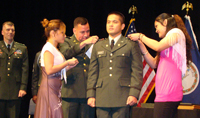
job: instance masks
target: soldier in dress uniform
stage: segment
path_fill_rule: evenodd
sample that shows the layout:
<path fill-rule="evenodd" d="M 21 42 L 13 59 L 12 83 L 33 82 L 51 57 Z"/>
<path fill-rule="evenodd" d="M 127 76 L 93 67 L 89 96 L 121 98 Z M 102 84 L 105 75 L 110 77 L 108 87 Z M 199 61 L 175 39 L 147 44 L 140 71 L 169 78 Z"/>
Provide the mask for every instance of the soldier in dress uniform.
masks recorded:
<path fill-rule="evenodd" d="M 95 116 L 95 109 L 87 105 L 86 93 L 86 89 L 88 70 L 90 60 L 86 54 L 85 54 L 88 49 L 90 48 L 91 44 L 95 44 L 98 39 L 98 36 L 91 36 L 90 38 L 90 27 L 87 19 L 83 17 L 77 17 L 74 21 L 73 35 L 70 37 L 66 38 L 64 43 L 60 45 L 60 52 L 64 55 L 66 59 L 71 59 L 69 58 L 75 57 L 79 62 L 76 66 L 68 71 L 67 72 L 67 82 L 66 84 L 63 80 L 62 89 L 62 94 L 61 92 L 62 98 L 62 106 L 64 118 L 94 118 Z"/>
<path fill-rule="evenodd" d="M 0 118 L 18 118 L 19 116 L 20 110 L 21 98 L 25 95 L 26 95 L 27 86 L 29 69 L 27 47 L 23 44 L 14 41 L 15 29 L 14 25 L 12 22 L 8 21 L 3 23 L 2 27 L 2 31 L 3 39 L 0 43 Z"/>
<path fill-rule="evenodd" d="M 41 62 L 41 51 L 40 51 L 36 53 L 33 65 L 32 74 L 32 88 L 31 86 L 32 93 L 32 97 L 33 95 L 32 99 L 35 104 L 37 100 L 37 95 L 39 88 L 42 78 Z"/>
<path fill-rule="evenodd" d="M 92 52 L 89 69 L 88 76 L 87 90 L 88 104 L 92 107 L 96 107 L 97 118 L 129 118 L 130 107 L 136 104 L 141 90 L 143 77 L 142 76 L 142 71 L 143 67 L 140 49 L 137 42 L 134 42 L 129 39 L 124 37 L 121 33 L 125 26 L 124 21 L 124 15 L 119 12 L 111 12 L 107 18 L 106 28 L 109 35 L 105 40 L 97 42 L 94 46 Z"/>

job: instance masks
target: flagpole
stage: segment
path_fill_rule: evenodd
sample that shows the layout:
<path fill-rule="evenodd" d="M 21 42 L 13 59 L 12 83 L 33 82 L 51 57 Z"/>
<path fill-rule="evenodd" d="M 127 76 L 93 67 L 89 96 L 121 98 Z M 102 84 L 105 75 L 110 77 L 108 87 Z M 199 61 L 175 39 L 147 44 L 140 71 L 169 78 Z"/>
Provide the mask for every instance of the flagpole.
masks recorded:
<path fill-rule="evenodd" d="M 132 13 L 132 17 L 130 21 L 127 29 L 125 33 L 125 37 L 127 35 L 129 28 L 131 24 L 131 23 L 135 21 L 134 14 L 137 13 L 138 13 L 137 8 L 136 6 L 132 5 L 129 9 L 128 13 L 130 13 L 128 14 Z"/>
<path fill-rule="evenodd" d="M 189 15 L 185 15 L 185 17 L 188 21 L 191 28 L 192 29 L 193 29 L 193 28 L 190 17 Z M 198 44 L 197 41 L 196 36 L 193 30 L 192 30 L 192 34 L 194 38 L 195 44 L 196 42 L 197 49 L 199 50 Z"/>
<path fill-rule="evenodd" d="M 147 101 L 155 86 L 155 73 L 153 69 L 148 65 L 144 59 L 143 57 L 143 83 L 140 94 L 138 100 L 137 106 L 140 107 L 141 107 L 141 103 L 146 103 L 146 101 Z M 137 7 L 133 5 L 132 5 L 129 10 L 129 13 L 132 13 L 132 17 L 130 21 L 127 29 L 125 35 L 126 38 L 127 36 L 127 35 L 131 33 L 135 33 L 137 32 L 135 26 L 134 22 L 135 20 L 134 15 L 136 11 L 137 14 Z"/>

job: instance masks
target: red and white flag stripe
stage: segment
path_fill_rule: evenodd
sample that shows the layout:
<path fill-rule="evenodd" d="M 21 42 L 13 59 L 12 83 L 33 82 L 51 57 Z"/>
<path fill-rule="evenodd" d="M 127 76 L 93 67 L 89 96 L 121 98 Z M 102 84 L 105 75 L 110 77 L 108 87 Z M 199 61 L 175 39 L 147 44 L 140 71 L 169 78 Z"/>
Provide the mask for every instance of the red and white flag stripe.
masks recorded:
<path fill-rule="evenodd" d="M 143 83 L 139 98 L 138 103 L 138 105 L 136 106 L 141 107 L 141 103 L 146 103 L 147 100 L 153 90 L 155 86 L 155 71 L 148 65 L 144 59 L 143 57 Z"/>

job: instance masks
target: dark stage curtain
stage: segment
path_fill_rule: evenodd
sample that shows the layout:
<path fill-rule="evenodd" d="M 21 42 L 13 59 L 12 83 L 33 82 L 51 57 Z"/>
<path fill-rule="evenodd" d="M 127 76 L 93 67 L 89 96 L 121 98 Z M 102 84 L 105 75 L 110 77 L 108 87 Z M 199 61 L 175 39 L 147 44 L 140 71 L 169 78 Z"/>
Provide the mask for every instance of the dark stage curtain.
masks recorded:
<path fill-rule="evenodd" d="M 147 36 L 159 40 L 158 36 L 155 32 L 154 23 L 155 17 L 164 12 L 173 14 L 177 14 L 181 16 L 184 21 L 184 16 L 186 12 L 181 10 L 182 6 L 187 0 L 50 0 L 46 1 L 40 0 L 1 0 L 0 3 L 0 22 L 1 24 L 6 21 L 11 21 L 15 23 L 16 33 L 14 40 L 25 44 L 28 48 L 30 67 L 28 89 L 28 94 L 23 98 L 22 103 L 22 114 L 27 114 L 29 101 L 32 96 L 31 93 L 31 73 L 33 62 L 36 52 L 40 51 L 46 40 L 43 35 L 43 29 L 40 23 L 44 18 L 50 19 L 60 19 L 65 22 L 66 26 L 66 35 L 70 37 L 73 33 L 72 31 L 73 25 L 73 21 L 76 17 L 81 16 L 86 17 L 89 22 L 91 31 L 91 35 L 97 35 L 101 38 L 107 37 L 106 28 L 106 22 L 107 14 L 112 11 L 118 11 L 122 12 L 125 16 L 125 20 L 126 26 L 123 32 L 123 36 L 124 35 L 132 15 L 128 13 L 129 8 L 134 4 L 138 10 L 138 14 L 135 14 L 136 21 L 135 22 L 137 32 L 142 32 Z M 197 37 L 199 44 L 200 36 L 200 17 L 199 13 L 200 9 L 200 4 L 199 0 L 190 0 L 189 2 L 193 3 L 194 10 L 189 10 L 189 15 L 191 16 L 191 20 L 193 24 L 194 31 Z M 152 102 L 155 96 L 153 92 L 148 102 Z M 155 55 L 155 52 L 149 49 L 151 54 Z M 25 116 L 19 118 L 27 117 Z M 1 38 L 0 40 L 2 40 L 2 35 Z"/>

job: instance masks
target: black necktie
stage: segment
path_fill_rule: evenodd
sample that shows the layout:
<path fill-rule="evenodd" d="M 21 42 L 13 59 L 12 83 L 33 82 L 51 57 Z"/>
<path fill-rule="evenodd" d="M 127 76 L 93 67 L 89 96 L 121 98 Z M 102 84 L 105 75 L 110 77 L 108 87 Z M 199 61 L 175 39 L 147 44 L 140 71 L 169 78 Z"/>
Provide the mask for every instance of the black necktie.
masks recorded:
<path fill-rule="evenodd" d="M 10 51 L 10 44 L 8 44 L 7 47 L 8 51 Z"/>
<path fill-rule="evenodd" d="M 114 46 L 114 40 L 112 38 L 111 43 L 111 50 Z"/>

